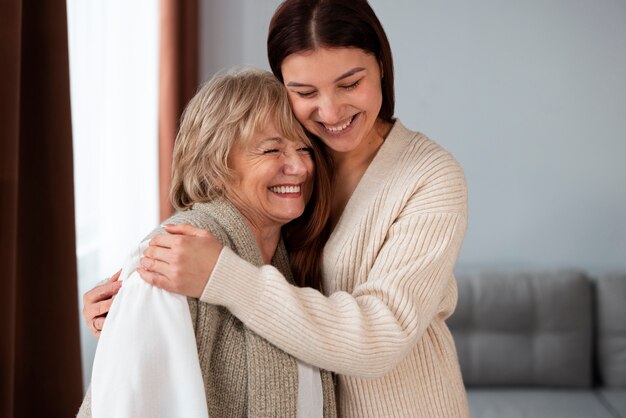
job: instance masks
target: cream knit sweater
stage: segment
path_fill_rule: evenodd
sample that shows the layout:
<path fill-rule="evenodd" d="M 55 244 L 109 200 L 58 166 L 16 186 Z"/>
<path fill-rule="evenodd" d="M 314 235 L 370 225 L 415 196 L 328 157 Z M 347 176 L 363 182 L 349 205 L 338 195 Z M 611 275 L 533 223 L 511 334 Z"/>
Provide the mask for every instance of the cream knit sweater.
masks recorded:
<path fill-rule="evenodd" d="M 326 296 L 312 289 L 292 287 L 273 266 L 257 267 L 243 260 L 225 247 L 200 300 L 225 306 L 248 327 L 280 348 L 306 362 L 338 373 L 338 408 L 340 417 L 468 417 L 467 402 L 453 339 L 445 323 L 457 304 L 457 290 L 453 270 L 466 229 L 467 215 L 466 185 L 462 170 L 450 154 L 421 134 L 412 132 L 397 121 L 352 195 L 324 250 L 323 283 Z"/>

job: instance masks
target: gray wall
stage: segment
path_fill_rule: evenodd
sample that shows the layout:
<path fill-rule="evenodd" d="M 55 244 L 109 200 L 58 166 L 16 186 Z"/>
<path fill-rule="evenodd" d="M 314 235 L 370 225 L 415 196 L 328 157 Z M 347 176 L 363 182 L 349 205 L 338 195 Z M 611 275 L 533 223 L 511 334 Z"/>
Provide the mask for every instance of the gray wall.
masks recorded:
<path fill-rule="evenodd" d="M 458 1 L 370 0 L 390 37 L 396 65 L 397 116 L 409 127 L 423 132 L 451 151 L 465 168 L 470 194 L 470 224 L 458 265 L 463 268 L 486 267 L 529 267 L 534 268 L 579 267 L 594 273 L 626 268 L 626 68 L 626 2 L 619 0 Z M 259 0 L 204 1 L 202 12 L 202 74 L 207 78 L 218 69 L 237 64 L 250 64 L 266 68 L 265 43 L 268 20 L 279 1 Z"/>

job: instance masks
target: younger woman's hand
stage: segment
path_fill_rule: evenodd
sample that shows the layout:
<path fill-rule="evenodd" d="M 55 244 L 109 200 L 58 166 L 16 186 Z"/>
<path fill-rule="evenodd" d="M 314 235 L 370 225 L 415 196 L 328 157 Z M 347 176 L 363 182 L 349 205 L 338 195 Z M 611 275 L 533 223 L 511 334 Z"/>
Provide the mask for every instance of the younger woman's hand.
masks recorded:
<path fill-rule="evenodd" d="M 171 292 L 196 298 L 200 297 L 207 283 L 216 263 L 222 248 L 221 243 L 208 231 L 185 224 L 165 225 L 164 229 L 170 234 L 160 234 L 151 239 L 149 246 L 144 252 L 141 261 L 141 265 L 137 270 L 141 277 L 147 282 L 155 286 Z"/>
<path fill-rule="evenodd" d="M 96 286 L 84 294 L 83 299 L 83 308 L 82 315 L 93 335 L 99 337 L 105 321 L 107 313 L 109 312 L 114 297 L 120 290 L 122 284 L 119 280 L 121 269 L 110 278 Z"/>

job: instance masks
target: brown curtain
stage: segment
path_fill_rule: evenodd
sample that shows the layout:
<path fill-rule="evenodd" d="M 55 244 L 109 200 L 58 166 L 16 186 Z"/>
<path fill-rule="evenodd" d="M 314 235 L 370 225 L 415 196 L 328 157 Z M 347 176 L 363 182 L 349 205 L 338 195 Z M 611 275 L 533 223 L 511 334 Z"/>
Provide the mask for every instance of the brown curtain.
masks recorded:
<path fill-rule="evenodd" d="M 56 0 L 0 0 L 0 252 L 2 270 L 0 281 L 0 417 L 74 417 L 81 402 L 82 392 L 75 243 L 72 151 L 66 13 L 65 1 Z"/>
<path fill-rule="evenodd" d="M 194 94 L 198 83 L 198 20 L 199 8 L 197 0 L 182 1 L 174 0 L 161 0 L 160 5 L 161 13 L 159 95 L 159 171 L 160 217 L 161 221 L 169 217 L 174 211 L 169 199 L 172 151 L 180 117 L 186 104 Z"/>

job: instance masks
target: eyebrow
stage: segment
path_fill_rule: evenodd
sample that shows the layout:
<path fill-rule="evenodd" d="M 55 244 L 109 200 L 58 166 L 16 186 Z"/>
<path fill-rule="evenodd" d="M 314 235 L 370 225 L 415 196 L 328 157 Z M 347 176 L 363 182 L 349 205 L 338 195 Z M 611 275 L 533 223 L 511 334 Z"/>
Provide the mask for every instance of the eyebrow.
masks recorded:
<path fill-rule="evenodd" d="M 263 145 L 267 143 L 279 143 L 283 141 L 284 140 L 280 137 L 267 137 L 269 138 L 265 138 L 259 141 L 258 145 Z"/>
<path fill-rule="evenodd" d="M 363 67 L 356 67 L 344 73 L 335 79 L 333 82 L 337 82 L 349 77 L 357 73 L 365 70 L 365 68 Z M 285 85 L 288 87 L 313 87 L 312 85 L 303 83 L 295 82 L 290 82 Z"/>

